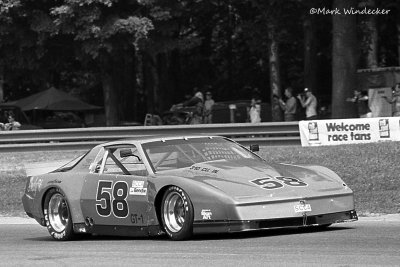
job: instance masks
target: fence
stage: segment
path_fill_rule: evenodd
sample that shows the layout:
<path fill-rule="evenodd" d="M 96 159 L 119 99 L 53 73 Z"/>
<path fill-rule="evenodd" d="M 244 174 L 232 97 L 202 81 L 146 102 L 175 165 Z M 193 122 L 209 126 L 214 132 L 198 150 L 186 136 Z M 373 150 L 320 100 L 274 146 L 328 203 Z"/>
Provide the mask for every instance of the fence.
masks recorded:
<path fill-rule="evenodd" d="M 176 125 L 176 126 L 148 126 L 114 127 L 79 128 L 69 129 L 54 129 L 15 131 L 4 131 L 0 132 L 0 152 L 23 151 L 75 150 L 86 150 L 98 144 L 108 141 L 139 136 L 162 135 L 190 135 L 197 134 L 226 136 L 244 145 L 254 144 L 265 145 L 300 145 L 300 140 L 298 122 L 276 122 L 272 123 L 267 123 L 251 124 L 247 123 L 227 124 Z"/>

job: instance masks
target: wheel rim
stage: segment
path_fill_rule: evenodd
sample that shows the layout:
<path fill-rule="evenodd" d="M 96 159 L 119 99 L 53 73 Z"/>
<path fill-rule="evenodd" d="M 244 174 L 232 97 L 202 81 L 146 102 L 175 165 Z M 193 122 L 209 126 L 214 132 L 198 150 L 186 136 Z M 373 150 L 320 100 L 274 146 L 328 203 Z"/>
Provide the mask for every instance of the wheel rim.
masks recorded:
<path fill-rule="evenodd" d="M 178 232 L 183 228 L 185 221 L 186 210 L 185 209 L 184 201 L 181 195 L 175 192 L 174 192 L 172 193 L 171 193 L 165 198 L 164 205 L 163 213 L 165 225 L 171 232 Z"/>
<path fill-rule="evenodd" d="M 68 224 L 69 220 L 69 214 L 68 205 L 66 201 L 62 195 L 58 193 L 56 193 L 50 198 L 48 211 L 49 213 L 49 222 L 55 231 L 60 232 L 64 231 L 66 228 Z"/>

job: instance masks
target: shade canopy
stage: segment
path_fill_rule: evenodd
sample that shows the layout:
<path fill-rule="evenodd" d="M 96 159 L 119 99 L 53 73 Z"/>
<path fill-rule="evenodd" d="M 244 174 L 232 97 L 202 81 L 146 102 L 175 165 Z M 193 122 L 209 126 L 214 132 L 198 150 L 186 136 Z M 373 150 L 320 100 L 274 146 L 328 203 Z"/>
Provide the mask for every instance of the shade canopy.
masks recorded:
<path fill-rule="evenodd" d="M 11 102 L 15 105 L 19 106 L 23 111 L 32 110 L 43 110 L 66 111 L 78 111 L 93 110 L 100 109 L 101 107 L 93 105 L 86 103 L 81 100 L 62 91 L 52 87 L 52 88 L 46 90 L 18 100 Z"/>

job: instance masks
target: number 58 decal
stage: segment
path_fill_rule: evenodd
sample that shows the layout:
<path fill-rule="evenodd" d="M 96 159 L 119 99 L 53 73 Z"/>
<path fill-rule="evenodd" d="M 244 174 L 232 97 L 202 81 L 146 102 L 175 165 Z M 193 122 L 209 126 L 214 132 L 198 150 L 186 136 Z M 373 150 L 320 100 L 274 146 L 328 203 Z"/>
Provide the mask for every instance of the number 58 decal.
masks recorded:
<path fill-rule="evenodd" d="M 128 184 L 123 181 L 116 181 L 113 186 L 113 181 L 100 180 L 98 183 L 96 198 L 96 209 L 98 214 L 103 217 L 108 217 L 113 213 L 115 217 L 119 218 L 123 218 L 127 217 L 129 213 L 129 209 L 127 200 L 128 192 Z"/>
<path fill-rule="evenodd" d="M 308 186 L 308 184 L 296 178 L 288 177 L 278 176 L 273 178 L 271 177 L 265 177 L 252 180 L 250 182 L 264 189 L 275 189 L 283 187 L 286 185 L 296 187 L 301 187 Z"/>

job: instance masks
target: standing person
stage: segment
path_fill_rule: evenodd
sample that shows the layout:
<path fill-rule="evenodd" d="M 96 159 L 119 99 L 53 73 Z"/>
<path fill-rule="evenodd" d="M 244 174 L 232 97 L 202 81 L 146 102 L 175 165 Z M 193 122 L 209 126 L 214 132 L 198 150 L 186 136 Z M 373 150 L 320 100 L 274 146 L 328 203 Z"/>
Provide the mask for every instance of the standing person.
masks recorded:
<path fill-rule="evenodd" d="M 275 94 L 273 94 L 272 99 L 272 120 L 275 121 L 282 121 L 282 110 L 280 105 L 279 96 Z"/>
<path fill-rule="evenodd" d="M 19 130 L 21 126 L 21 124 L 17 121 L 15 119 L 13 115 L 11 114 L 9 114 L 8 117 L 8 123 L 6 123 L 2 125 L 0 125 L 0 127 L 7 131 L 15 130 Z"/>
<path fill-rule="evenodd" d="M 313 120 L 317 119 L 317 101 L 316 97 L 312 94 L 311 90 L 307 88 L 304 89 L 305 97 L 303 97 L 300 95 L 297 96 L 300 102 L 302 107 L 306 109 L 305 114 L 306 112 L 306 120 Z"/>
<path fill-rule="evenodd" d="M 197 91 L 192 98 L 188 100 L 183 103 L 183 107 L 195 107 L 195 110 L 194 110 L 192 119 L 190 123 L 191 124 L 200 124 L 202 123 L 204 99 L 203 94 L 201 91 Z"/>
<path fill-rule="evenodd" d="M 382 96 L 388 103 L 393 104 L 394 104 L 394 109 L 392 115 L 393 116 L 399 117 L 400 115 L 400 83 L 397 83 L 395 86 L 392 98 L 390 100 L 386 97 L 388 96 Z"/>
<path fill-rule="evenodd" d="M 261 121 L 261 115 L 260 117 L 261 112 L 261 108 L 260 104 L 258 104 L 256 99 L 252 97 L 251 104 L 250 108 L 248 112 L 249 112 L 250 122 L 253 123 L 260 123 Z"/>
<path fill-rule="evenodd" d="M 360 118 L 370 118 L 372 117 L 372 113 L 369 107 L 369 99 L 366 91 L 362 91 L 357 89 L 355 90 L 354 91 L 354 96 L 353 98 L 349 98 L 345 101 L 351 102 L 357 105 L 357 109 L 358 115 Z"/>
<path fill-rule="evenodd" d="M 206 94 L 206 99 L 204 103 L 203 121 L 203 122 L 207 124 L 211 124 L 212 122 L 212 109 L 215 102 L 212 98 L 212 95 L 210 91 L 207 91 Z"/>
<path fill-rule="evenodd" d="M 279 99 L 279 101 L 281 108 L 284 112 L 284 120 L 287 121 L 294 121 L 296 120 L 297 102 L 294 96 L 293 95 L 293 90 L 290 86 L 289 88 L 286 88 L 284 93 L 287 99 L 285 103 L 282 99 Z"/>

